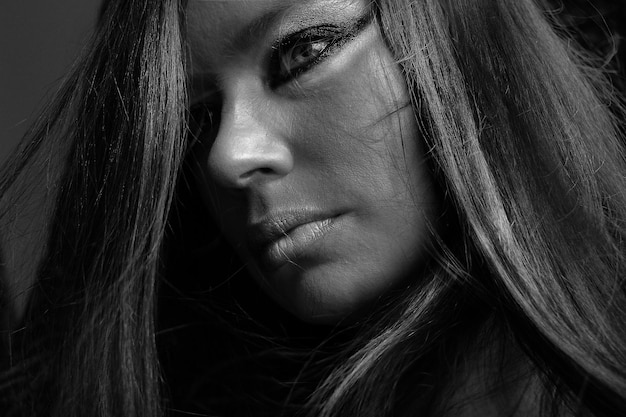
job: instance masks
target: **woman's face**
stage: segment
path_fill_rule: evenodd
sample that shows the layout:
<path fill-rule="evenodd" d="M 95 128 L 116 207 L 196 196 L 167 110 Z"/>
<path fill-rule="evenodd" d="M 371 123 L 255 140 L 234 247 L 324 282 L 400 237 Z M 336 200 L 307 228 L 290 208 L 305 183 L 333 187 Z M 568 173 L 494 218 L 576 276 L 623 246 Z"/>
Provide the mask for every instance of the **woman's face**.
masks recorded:
<path fill-rule="evenodd" d="M 191 108 L 198 139 L 195 152 L 201 189 L 210 212 L 226 237 L 267 293 L 289 311 L 308 322 L 333 322 L 363 307 L 406 278 L 425 258 L 430 234 L 426 223 L 434 221 L 437 202 L 404 80 L 363 0 L 190 0 L 187 10 L 191 81 Z"/>

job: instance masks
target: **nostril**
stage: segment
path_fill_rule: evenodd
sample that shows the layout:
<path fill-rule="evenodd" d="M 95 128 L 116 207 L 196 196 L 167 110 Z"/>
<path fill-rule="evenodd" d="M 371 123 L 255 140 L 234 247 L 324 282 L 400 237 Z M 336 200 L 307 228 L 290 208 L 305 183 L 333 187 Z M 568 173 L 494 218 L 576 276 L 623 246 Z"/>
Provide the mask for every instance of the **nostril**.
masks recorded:
<path fill-rule="evenodd" d="M 276 171 L 271 168 L 267 167 L 260 167 L 249 171 L 241 175 L 240 179 L 247 179 L 255 175 L 259 174 L 262 176 L 271 175 L 276 173 Z"/>

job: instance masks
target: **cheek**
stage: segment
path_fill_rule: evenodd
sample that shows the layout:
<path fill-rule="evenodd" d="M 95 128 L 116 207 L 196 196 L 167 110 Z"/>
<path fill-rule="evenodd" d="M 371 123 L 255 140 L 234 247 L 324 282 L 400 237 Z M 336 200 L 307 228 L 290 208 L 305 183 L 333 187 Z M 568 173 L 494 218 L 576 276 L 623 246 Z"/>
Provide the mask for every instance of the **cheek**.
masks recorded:
<path fill-rule="evenodd" d="M 189 157 L 189 162 L 197 195 L 206 209 L 207 214 L 216 228 L 221 231 L 222 235 L 237 252 L 241 253 L 245 232 L 246 219 L 247 215 L 245 201 L 241 194 L 221 188 L 212 179 L 208 165 L 210 150 L 210 145 L 200 144 L 192 149 L 192 153 Z"/>
<path fill-rule="evenodd" d="M 364 145 L 373 145 L 390 134 L 390 126 L 388 122 L 399 109 L 410 107 L 407 89 L 399 68 L 386 47 L 380 39 L 374 39 L 370 48 L 363 48 L 352 56 L 349 62 L 345 63 L 342 68 L 331 71 L 317 84 L 318 88 L 304 88 L 305 97 L 295 100 L 294 126 L 303 126 L 299 133 L 314 132 L 319 136 L 355 137 L 360 139 Z"/>
<path fill-rule="evenodd" d="M 354 56 L 347 67 L 350 71 L 335 72 L 323 79 L 323 87 L 307 90 L 307 97 L 294 102 L 292 113 L 293 136 L 301 139 L 293 144 L 302 164 L 316 170 L 322 165 L 321 174 L 327 176 L 332 183 L 332 175 L 357 178 L 365 178 L 367 183 L 385 181 L 385 175 L 374 176 L 372 171 L 397 170 L 413 170 L 416 162 L 422 153 L 417 142 L 417 129 L 404 80 L 399 69 L 385 46 L 380 42 Z"/>

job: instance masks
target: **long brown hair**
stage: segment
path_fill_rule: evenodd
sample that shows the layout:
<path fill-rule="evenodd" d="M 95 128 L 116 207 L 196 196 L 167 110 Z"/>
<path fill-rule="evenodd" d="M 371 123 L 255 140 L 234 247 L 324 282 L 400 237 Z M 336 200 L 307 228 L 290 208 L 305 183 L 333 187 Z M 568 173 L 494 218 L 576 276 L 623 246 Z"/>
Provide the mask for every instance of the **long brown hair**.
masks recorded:
<path fill-rule="evenodd" d="M 424 135 L 447 196 L 456 210 L 465 242 L 461 250 L 442 250 L 441 263 L 453 273 L 416 285 L 394 325 L 385 327 L 326 382 L 326 396 L 314 399 L 322 404 L 322 415 L 389 415 L 389 398 L 397 398 L 402 389 L 397 382 L 412 368 L 405 365 L 430 356 L 432 346 L 418 343 L 439 333 L 437 314 L 454 304 L 460 288 L 464 297 L 474 296 L 493 310 L 489 315 L 532 361 L 544 383 L 545 413 L 574 409 L 574 414 L 587 409 L 595 415 L 617 415 L 626 411 L 625 336 L 626 310 L 624 247 L 626 210 L 625 155 L 618 124 L 623 122 L 623 109 L 601 73 L 590 66 L 590 61 L 557 23 L 531 1 L 477 1 L 467 2 L 410 1 L 376 2 L 382 29 L 405 74 L 412 93 L 412 102 L 423 125 Z M 442 399 L 431 403 L 436 416 L 452 408 Z M 461 338 L 448 354 L 454 356 L 471 341 Z M 440 367 L 440 374 L 455 367 Z M 391 379 L 387 370 L 398 372 Z M 455 363 L 450 357 L 443 363 Z"/>
<path fill-rule="evenodd" d="M 8 191 L 19 174 L 39 171 L 37 155 L 61 160 L 53 164 L 59 174 L 52 195 L 56 200 L 41 233 L 47 242 L 31 293 L 23 330 L 13 335 L 12 372 L 24 374 L 2 400 L 19 414 L 61 416 L 160 415 L 159 371 L 154 337 L 155 293 L 160 251 L 176 178 L 184 152 L 186 95 L 182 34 L 178 1 L 155 1 L 141 2 L 108 2 L 90 48 L 75 66 L 56 99 L 31 135 L 31 141 L 6 169 L 2 186 L 5 206 L 19 204 L 25 193 Z"/>

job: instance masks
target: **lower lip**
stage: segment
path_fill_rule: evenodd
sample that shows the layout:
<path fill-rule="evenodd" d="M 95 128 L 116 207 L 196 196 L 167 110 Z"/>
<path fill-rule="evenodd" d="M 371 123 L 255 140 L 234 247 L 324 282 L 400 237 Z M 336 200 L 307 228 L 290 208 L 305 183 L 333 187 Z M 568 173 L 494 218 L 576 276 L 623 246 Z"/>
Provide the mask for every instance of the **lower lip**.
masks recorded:
<path fill-rule="evenodd" d="M 261 256 L 261 261 L 264 267 L 270 270 L 274 270 L 287 263 L 297 263 L 297 258 L 309 254 L 320 241 L 326 236 L 328 232 L 335 228 L 336 218 L 330 218 L 303 224 L 289 231 L 287 235 L 272 243 L 266 247 Z"/>

